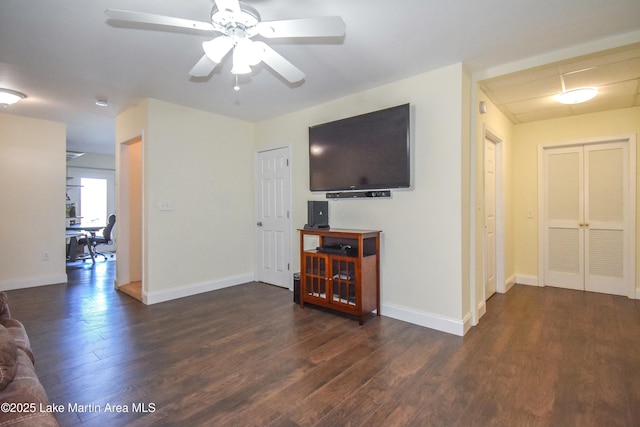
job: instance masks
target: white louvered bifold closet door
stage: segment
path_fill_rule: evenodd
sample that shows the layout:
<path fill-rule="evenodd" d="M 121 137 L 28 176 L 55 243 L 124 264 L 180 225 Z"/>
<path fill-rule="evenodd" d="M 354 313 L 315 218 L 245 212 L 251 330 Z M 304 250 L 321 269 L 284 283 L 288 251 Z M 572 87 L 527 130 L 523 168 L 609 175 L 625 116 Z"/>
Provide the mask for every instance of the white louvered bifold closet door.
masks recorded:
<path fill-rule="evenodd" d="M 582 147 L 548 149 L 544 151 L 545 159 L 545 233 L 546 248 L 545 253 L 545 285 L 584 290 L 584 233 L 582 228 L 579 224 L 583 223 L 584 188 L 583 183 L 583 152 Z"/>
<path fill-rule="evenodd" d="M 545 285 L 620 295 L 626 295 L 628 287 L 626 273 L 629 260 L 626 251 L 628 235 L 625 218 L 628 188 L 628 145 L 624 143 L 608 143 L 581 146 L 544 149 L 544 169 L 545 177 L 544 196 L 545 222 L 544 230 L 546 247 L 544 251 Z"/>
<path fill-rule="evenodd" d="M 585 290 L 620 295 L 627 295 L 627 287 L 625 275 L 628 252 L 623 249 L 627 246 L 628 233 L 625 232 L 625 208 L 628 178 L 627 144 L 619 143 L 584 146 L 585 166 L 585 254 Z"/>

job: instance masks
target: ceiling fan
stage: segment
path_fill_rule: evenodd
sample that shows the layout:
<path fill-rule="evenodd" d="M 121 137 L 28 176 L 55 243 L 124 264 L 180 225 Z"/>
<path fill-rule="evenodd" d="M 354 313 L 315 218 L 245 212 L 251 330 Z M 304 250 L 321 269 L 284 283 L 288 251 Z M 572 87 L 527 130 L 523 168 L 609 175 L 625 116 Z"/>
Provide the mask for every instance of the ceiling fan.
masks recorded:
<path fill-rule="evenodd" d="M 339 16 L 268 21 L 262 21 L 257 10 L 250 6 L 237 0 L 215 0 L 211 15 L 211 22 L 196 21 L 174 17 L 123 10 L 107 9 L 104 13 L 113 20 L 146 24 L 173 29 L 180 29 L 205 33 L 218 34 L 214 38 L 202 43 L 204 54 L 191 70 L 190 75 L 194 77 L 208 77 L 220 62 L 232 51 L 233 65 L 231 72 L 236 75 L 251 73 L 251 67 L 263 62 L 292 84 L 301 80 L 306 76 L 303 72 L 264 42 L 251 40 L 258 35 L 266 39 L 279 38 L 320 37 L 336 37 L 344 35 L 346 25 Z"/>

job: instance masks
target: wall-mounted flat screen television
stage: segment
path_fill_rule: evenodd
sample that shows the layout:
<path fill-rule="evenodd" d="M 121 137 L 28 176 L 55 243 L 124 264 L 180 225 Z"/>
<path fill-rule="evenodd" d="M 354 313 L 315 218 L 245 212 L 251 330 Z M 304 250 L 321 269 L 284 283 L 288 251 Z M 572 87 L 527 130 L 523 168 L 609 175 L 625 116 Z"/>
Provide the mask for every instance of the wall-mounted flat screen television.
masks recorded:
<path fill-rule="evenodd" d="M 407 188 L 411 186 L 410 159 L 410 104 L 405 104 L 357 116 L 309 127 L 310 191 L 338 191 Z"/>

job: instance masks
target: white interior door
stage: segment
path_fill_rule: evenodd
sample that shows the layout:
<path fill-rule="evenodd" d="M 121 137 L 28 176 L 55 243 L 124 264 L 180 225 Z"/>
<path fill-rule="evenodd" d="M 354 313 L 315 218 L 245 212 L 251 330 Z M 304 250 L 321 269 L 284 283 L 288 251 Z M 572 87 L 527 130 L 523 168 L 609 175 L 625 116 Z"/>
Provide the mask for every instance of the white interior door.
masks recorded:
<path fill-rule="evenodd" d="M 271 284 L 290 288 L 292 282 L 290 270 L 291 243 L 290 232 L 291 228 L 290 209 L 290 179 L 289 148 L 286 147 L 257 153 L 255 177 L 256 209 L 256 231 L 255 235 L 256 261 L 256 280 Z"/>
<path fill-rule="evenodd" d="M 629 144 L 624 142 L 607 143 L 559 148 L 544 149 L 544 261 L 544 284 L 554 286 L 619 295 L 629 295 L 631 291 L 631 260 L 632 231 L 631 222 L 636 212 L 630 205 L 630 167 Z"/>
<path fill-rule="evenodd" d="M 484 174 L 484 193 L 485 221 L 485 299 L 491 297 L 496 291 L 496 143 L 485 137 Z"/>

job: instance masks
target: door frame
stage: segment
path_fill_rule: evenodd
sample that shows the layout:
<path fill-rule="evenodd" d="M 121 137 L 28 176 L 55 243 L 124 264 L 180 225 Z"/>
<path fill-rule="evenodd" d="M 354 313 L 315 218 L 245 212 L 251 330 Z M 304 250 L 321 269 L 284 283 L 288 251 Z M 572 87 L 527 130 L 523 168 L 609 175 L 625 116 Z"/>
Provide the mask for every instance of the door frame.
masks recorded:
<path fill-rule="evenodd" d="M 538 145 L 538 232 L 538 286 L 545 287 L 544 261 L 546 240 L 544 231 L 545 223 L 544 214 L 545 210 L 543 189 L 545 184 L 544 167 L 544 150 L 549 149 L 609 143 L 627 143 L 629 148 L 629 199 L 626 207 L 627 211 L 625 228 L 629 230 L 629 235 L 627 251 L 629 255 L 628 275 L 629 279 L 627 298 L 637 299 L 640 293 L 636 286 L 636 213 L 636 138 L 635 134 L 590 138 L 553 143 L 545 143 Z"/>
<path fill-rule="evenodd" d="M 289 178 L 289 183 L 288 194 L 289 192 L 288 220 L 287 229 L 289 230 L 287 242 L 285 242 L 288 246 L 287 250 L 288 258 L 286 262 L 289 266 L 288 289 L 293 291 L 293 276 L 292 272 L 293 266 L 292 260 L 293 254 L 293 232 L 292 228 L 293 218 L 293 212 L 292 205 L 293 201 L 292 170 L 293 165 L 292 156 L 292 149 L 290 145 L 280 145 L 282 146 L 267 147 L 256 150 L 254 154 L 254 218 L 255 222 L 259 221 L 260 216 L 259 205 L 258 201 L 260 188 L 257 184 L 258 170 L 259 164 L 258 160 L 261 153 L 283 149 L 287 150 L 287 156 L 289 164 L 288 170 Z M 259 281 L 258 272 L 260 263 L 260 259 L 262 255 L 258 230 L 256 226 L 254 230 L 254 279 Z"/>

